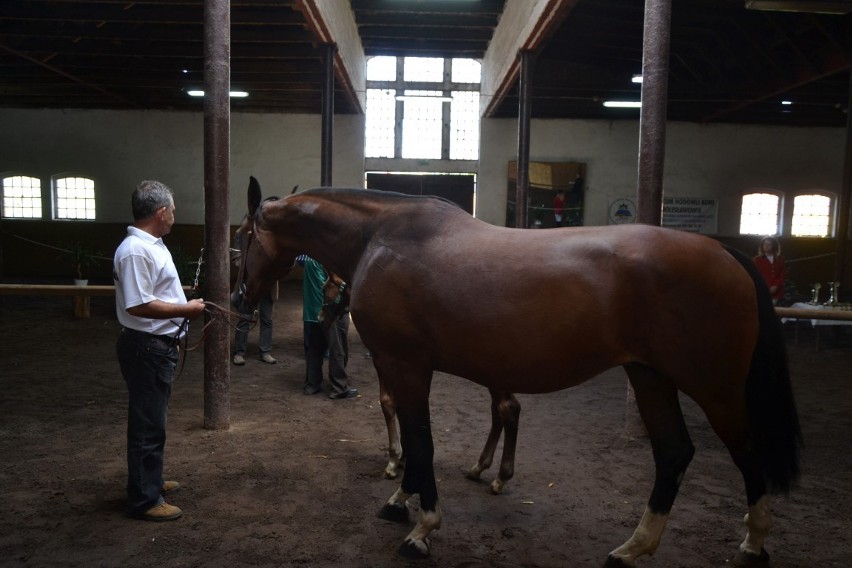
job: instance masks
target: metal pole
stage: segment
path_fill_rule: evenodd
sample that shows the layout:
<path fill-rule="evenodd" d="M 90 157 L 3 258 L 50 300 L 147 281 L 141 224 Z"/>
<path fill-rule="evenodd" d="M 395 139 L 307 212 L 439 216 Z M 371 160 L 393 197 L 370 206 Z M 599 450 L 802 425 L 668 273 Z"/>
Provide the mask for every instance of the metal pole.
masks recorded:
<path fill-rule="evenodd" d="M 663 179 L 665 151 L 671 8 L 671 0 L 646 0 L 644 25 L 642 83 L 638 169 L 637 204 L 637 222 L 654 225 L 661 225 L 662 216 Z"/>
<path fill-rule="evenodd" d="M 322 92 L 322 115 L 321 164 L 321 186 L 328 187 L 332 185 L 332 159 L 333 137 L 334 107 L 334 62 L 337 49 L 336 44 L 325 44 L 323 87 Z"/>
<path fill-rule="evenodd" d="M 836 252 L 834 276 L 834 282 L 840 282 L 841 289 L 850 290 L 849 283 L 845 277 L 846 259 L 848 244 L 848 235 L 850 212 L 850 193 L 852 186 L 852 113 L 847 112 L 846 143 L 844 162 L 844 168 L 842 184 L 838 206 L 836 238 Z M 852 71 L 850 74 L 849 97 L 847 109 L 852 110 Z"/>
<path fill-rule="evenodd" d="M 659 226 L 662 222 L 662 205 L 665 150 L 671 7 L 671 0 L 646 0 L 643 37 L 642 102 L 640 121 L 637 196 L 637 222 Z M 628 380 L 625 423 L 627 435 L 635 437 L 646 436 L 646 430 L 639 414 L 632 386 Z"/>
<path fill-rule="evenodd" d="M 230 0 L 204 0 L 204 86 L 205 90 L 204 109 L 204 157 L 206 298 L 220 305 L 229 305 L 229 205 L 228 201 L 230 166 Z M 204 427 L 208 429 L 224 430 L 229 428 L 230 386 L 229 348 L 229 322 L 221 317 L 214 320 L 207 329 L 204 345 Z"/>
<path fill-rule="evenodd" d="M 530 122 L 531 110 L 531 103 L 530 86 L 532 79 L 532 52 L 528 50 L 521 50 L 520 55 L 519 100 L 518 151 L 516 185 L 516 206 L 515 211 L 516 215 L 515 224 L 516 228 L 527 228 L 527 199 L 529 187 Z"/>

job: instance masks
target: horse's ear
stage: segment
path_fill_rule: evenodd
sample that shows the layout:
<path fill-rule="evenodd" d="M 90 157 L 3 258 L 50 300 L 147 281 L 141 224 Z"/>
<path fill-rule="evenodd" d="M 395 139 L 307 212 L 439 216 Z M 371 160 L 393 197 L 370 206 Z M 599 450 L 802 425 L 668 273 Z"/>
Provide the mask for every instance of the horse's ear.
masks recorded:
<path fill-rule="evenodd" d="M 250 182 L 248 188 L 248 211 L 250 216 L 254 215 L 262 200 L 262 196 L 259 182 L 252 176 L 250 176 Z"/>
<path fill-rule="evenodd" d="M 291 195 L 295 194 L 297 192 L 299 185 L 298 187 L 298 183 L 297 185 L 295 185 L 291 191 Z"/>

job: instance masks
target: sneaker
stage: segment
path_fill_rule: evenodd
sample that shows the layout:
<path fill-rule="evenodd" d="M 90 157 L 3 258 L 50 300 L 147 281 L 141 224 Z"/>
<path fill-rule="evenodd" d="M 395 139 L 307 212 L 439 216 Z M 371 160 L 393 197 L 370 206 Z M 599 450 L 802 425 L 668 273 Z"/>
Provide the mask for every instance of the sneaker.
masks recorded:
<path fill-rule="evenodd" d="M 331 393 L 327 396 L 331 399 L 337 400 L 342 399 L 348 399 L 356 397 L 358 394 L 358 390 L 355 388 L 348 388 L 347 390 L 342 392 L 336 393 Z"/>
<path fill-rule="evenodd" d="M 233 364 L 239 366 L 244 366 L 246 362 L 244 356 L 240 354 L 237 354 L 233 356 Z"/>
<path fill-rule="evenodd" d="M 176 491 L 180 488 L 181 484 L 176 481 L 164 481 L 160 491 L 162 495 L 165 495 Z"/>
<path fill-rule="evenodd" d="M 176 520 L 182 516 L 182 509 L 164 502 L 149 509 L 143 513 L 134 516 L 139 519 L 156 522 L 163 522 Z"/>
<path fill-rule="evenodd" d="M 277 360 L 269 354 L 265 353 L 259 357 L 259 360 L 265 363 L 270 364 L 276 364 Z"/>

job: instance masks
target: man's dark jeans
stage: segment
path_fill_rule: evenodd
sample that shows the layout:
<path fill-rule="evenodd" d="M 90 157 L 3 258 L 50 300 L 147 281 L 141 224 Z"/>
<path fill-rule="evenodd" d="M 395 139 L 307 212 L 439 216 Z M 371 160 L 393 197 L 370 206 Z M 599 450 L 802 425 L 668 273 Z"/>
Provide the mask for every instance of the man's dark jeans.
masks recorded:
<path fill-rule="evenodd" d="M 163 501 L 160 492 L 163 482 L 163 465 L 168 405 L 179 355 L 176 345 L 168 338 L 127 329 L 121 332 L 117 345 L 117 354 L 123 376 L 128 388 L 129 396 L 127 435 L 127 458 L 128 468 L 127 491 L 128 495 L 127 512 L 132 515 L 140 514 Z"/>

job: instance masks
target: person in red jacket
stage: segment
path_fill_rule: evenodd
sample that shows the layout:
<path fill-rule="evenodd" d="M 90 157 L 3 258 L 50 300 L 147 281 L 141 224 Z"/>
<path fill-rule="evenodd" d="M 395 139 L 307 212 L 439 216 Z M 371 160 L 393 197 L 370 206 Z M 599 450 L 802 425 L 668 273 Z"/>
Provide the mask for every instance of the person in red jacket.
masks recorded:
<path fill-rule="evenodd" d="M 774 303 L 776 304 L 784 298 L 784 287 L 787 274 L 786 265 L 780 251 L 780 245 L 777 239 L 768 235 L 762 239 L 758 249 L 758 254 L 754 259 L 755 264 L 766 282 L 769 288 Z"/>

